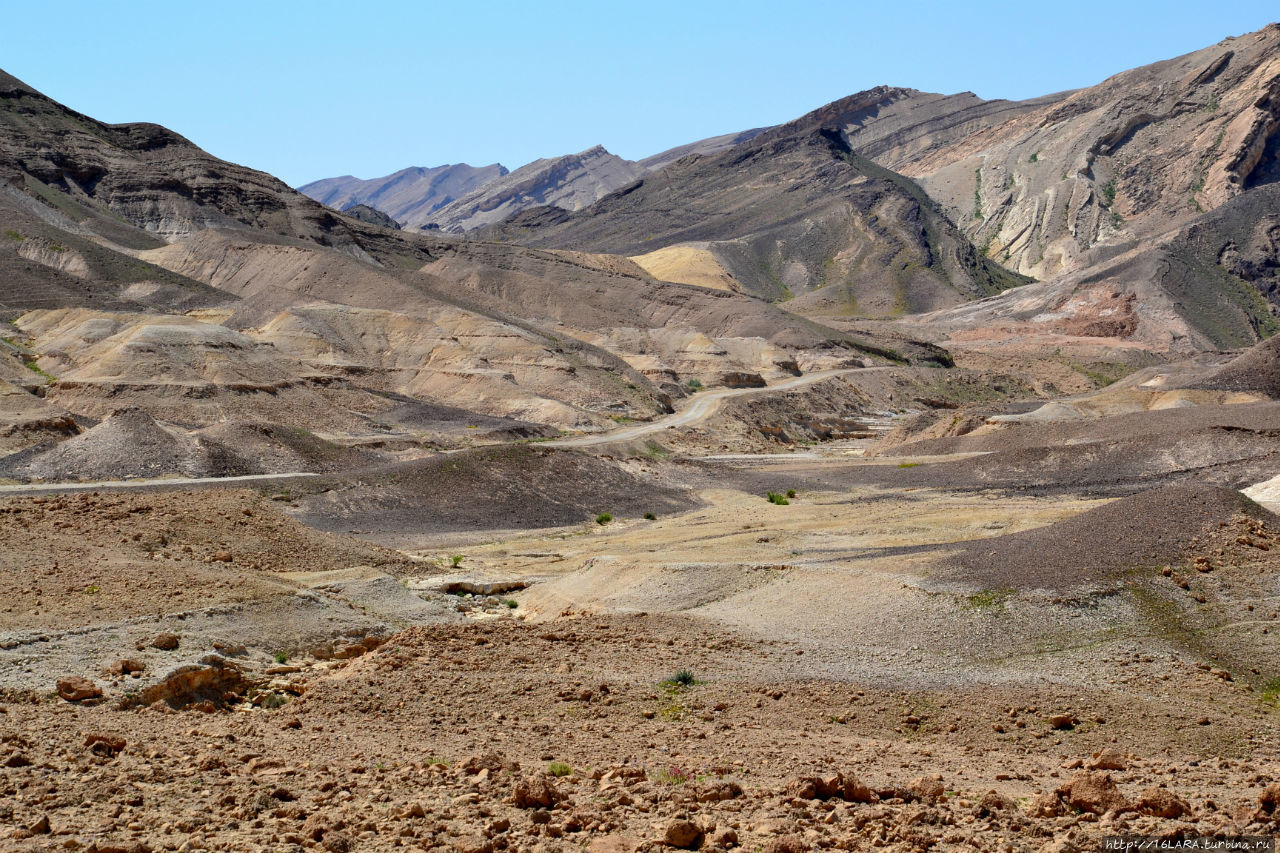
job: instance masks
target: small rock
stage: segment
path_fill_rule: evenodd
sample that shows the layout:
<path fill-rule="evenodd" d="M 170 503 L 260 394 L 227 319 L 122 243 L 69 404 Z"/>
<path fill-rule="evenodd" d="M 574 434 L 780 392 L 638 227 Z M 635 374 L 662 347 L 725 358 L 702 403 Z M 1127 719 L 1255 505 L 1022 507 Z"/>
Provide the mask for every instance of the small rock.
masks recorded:
<path fill-rule="evenodd" d="M 1114 748 L 1108 747 L 1095 754 L 1088 764 L 1089 769 L 1096 770 L 1109 770 L 1122 771 L 1127 769 L 1128 763 L 1124 755 Z"/>
<path fill-rule="evenodd" d="M 151 641 L 150 645 L 156 649 L 168 651 L 178 649 L 180 641 L 177 635 L 170 633 L 162 633 L 157 636 Z"/>
<path fill-rule="evenodd" d="M 109 756 L 113 756 L 124 750 L 127 742 L 124 738 L 116 735 L 92 733 L 87 735 L 83 745 L 96 754 Z"/>
<path fill-rule="evenodd" d="M 521 778 L 516 784 L 514 792 L 515 804 L 520 808 L 549 808 L 565 797 L 557 789 L 545 776 L 538 774 L 530 774 Z"/>
<path fill-rule="evenodd" d="M 664 841 L 667 845 L 678 848 L 691 849 L 697 846 L 701 842 L 703 835 L 702 830 L 695 824 L 687 820 L 674 820 L 668 824 L 664 834 Z"/>
<path fill-rule="evenodd" d="M 230 551 L 223 550 L 215 551 L 211 558 L 211 562 L 218 562 L 229 563 L 233 562 L 233 556 Z"/>
<path fill-rule="evenodd" d="M 88 679 L 77 676 L 64 677 L 57 681 L 57 691 L 59 696 L 66 701 L 77 702 L 101 697 L 104 693 L 98 686 Z"/>
<path fill-rule="evenodd" d="M 1000 812 L 1006 812 L 1015 810 L 1015 804 L 1010 798 L 994 790 L 989 790 L 982 798 L 978 805 L 978 815 L 984 817 L 990 816 Z"/>
<path fill-rule="evenodd" d="M 941 782 L 929 777 L 920 777 L 908 783 L 908 790 L 921 800 L 928 803 L 934 803 L 945 796 L 945 787 Z"/>
<path fill-rule="evenodd" d="M 128 675 L 135 672 L 144 672 L 146 668 L 145 664 L 134 659 L 119 659 L 108 666 L 106 671 L 108 675 L 121 676 Z"/>
<path fill-rule="evenodd" d="M 716 832 L 712 839 L 713 843 L 718 846 L 724 848 L 736 847 L 739 843 L 739 838 L 737 833 L 732 827 L 726 827 Z"/>
<path fill-rule="evenodd" d="M 1108 811 L 1127 811 L 1132 809 L 1132 804 L 1120 793 L 1109 773 L 1083 770 L 1073 775 L 1067 784 L 1057 792 L 1067 804 L 1076 809 L 1101 815 Z"/>
<path fill-rule="evenodd" d="M 1073 714 L 1069 713 L 1061 713 L 1050 716 L 1048 721 L 1051 727 L 1058 730 L 1068 730 L 1074 728 L 1078 721 L 1077 717 Z"/>
<path fill-rule="evenodd" d="M 36 821 L 27 827 L 28 831 L 35 835 L 48 834 L 51 832 L 51 825 L 47 815 L 43 815 Z"/>
<path fill-rule="evenodd" d="M 1141 793 L 1135 807 L 1140 813 L 1168 819 L 1178 819 L 1190 813 L 1190 808 L 1188 803 L 1166 788 L 1151 787 Z"/>
<path fill-rule="evenodd" d="M 368 650 L 364 645 L 358 644 L 350 644 L 334 651 L 332 657 L 339 660 L 344 660 L 359 657 L 365 654 Z"/>

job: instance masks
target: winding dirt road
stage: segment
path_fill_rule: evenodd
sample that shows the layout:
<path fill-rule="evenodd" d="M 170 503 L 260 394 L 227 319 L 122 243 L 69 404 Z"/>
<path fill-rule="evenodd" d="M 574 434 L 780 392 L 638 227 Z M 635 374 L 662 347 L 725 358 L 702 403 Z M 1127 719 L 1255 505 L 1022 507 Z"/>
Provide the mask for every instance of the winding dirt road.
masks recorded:
<path fill-rule="evenodd" d="M 752 388 L 724 389 L 699 393 L 682 410 L 654 421 L 639 424 L 603 433 L 545 442 L 542 446 L 553 447 L 582 447 L 629 441 L 670 428 L 702 421 L 718 411 L 724 400 L 735 397 L 789 390 L 818 382 L 832 377 L 882 368 L 844 368 L 817 372 L 785 380 L 774 385 Z"/>

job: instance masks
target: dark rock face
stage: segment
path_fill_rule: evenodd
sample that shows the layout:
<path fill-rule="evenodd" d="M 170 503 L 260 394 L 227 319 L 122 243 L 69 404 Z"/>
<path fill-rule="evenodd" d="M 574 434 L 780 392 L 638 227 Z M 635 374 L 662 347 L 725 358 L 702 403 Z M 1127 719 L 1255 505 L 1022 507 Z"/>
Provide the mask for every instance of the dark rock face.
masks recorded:
<path fill-rule="evenodd" d="M 366 223 L 399 231 L 400 226 L 395 220 L 381 211 L 364 204 L 355 204 L 343 210 L 344 215 Z"/>

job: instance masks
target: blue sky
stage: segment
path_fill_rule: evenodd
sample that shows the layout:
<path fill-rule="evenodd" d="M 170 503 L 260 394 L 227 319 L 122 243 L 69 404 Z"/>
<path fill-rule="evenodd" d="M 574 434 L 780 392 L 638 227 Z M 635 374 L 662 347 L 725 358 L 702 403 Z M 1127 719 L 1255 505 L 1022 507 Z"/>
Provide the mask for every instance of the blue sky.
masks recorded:
<path fill-rule="evenodd" d="M 512 168 L 534 159 L 578 151 L 599 143 L 623 157 L 638 158 L 699 138 L 789 120 L 832 100 L 883 83 L 949 93 L 969 90 L 987 98 L 1020 98 L 1089 85 L 1128 68 L 1178 55 L 1261 27 L 1280 15 L 1274 2 L 1027 2 L 718 2 L 378 2 L 170 2 L 89 0 L 16 5 L 5 13 L 7 41 L 0 67 L 65 104 L 107 122 L 154 121 L 188 137 L 217 156 L 273 173 L 293 185 L 342 173 L 373 178 L 410 165 L 501 162 Z"/>

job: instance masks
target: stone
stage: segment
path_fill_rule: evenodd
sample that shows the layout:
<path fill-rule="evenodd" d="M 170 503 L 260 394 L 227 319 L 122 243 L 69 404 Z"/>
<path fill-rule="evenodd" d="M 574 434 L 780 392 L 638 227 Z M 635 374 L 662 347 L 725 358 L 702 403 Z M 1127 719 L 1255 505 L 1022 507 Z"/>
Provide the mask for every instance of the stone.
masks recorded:
<path fill-rule="evenodd" d="M 908 790 L 921 800 L 930 803 L 934 803 L 945 796 L 945 787 L 941 782 L 930 777 L 919 777 L 908 783 Z"/>
<path fill-rule="evenodd" d="M 1120 792 L 1110 774 L 1104 772 L 1083 770 L 1077 772 L 1058 792 L 1067 805 L 1075 809 L 1100 815 L 1110 811 L 1127 811 L 1132 809 L 1132 805 Z"/>
<path fill-rule="evenodd" d="M 103 695 L 103 691 L 93 682 L 85 678 L 77 676 L 70 676 L 57 680 L 57 691 L 59 696 L 66 701 L 77 702 L 98 698 Z"/>
<path fill-rule="evenodd" d="M 1078 721 L 1077 717 L 1073 714 L 1069 713 L 1061 713 L 1050 716 L 1048 721 L 1051 727 L 1058 730 L 1066 730 L 1074 728 Z"/>
<path fill-rule="evenodd" d="M 34 835 L 47 834 L 51 833 L 51 825 L 47 815 L 43 815 L 26 829 Z"/>
<path fill-rule="evenodd" d="M 528 774 L 520 779 L 516 784 L 514 792 L 515 804 L 520 808 L 549 808 L 564 797 L 552 783 L 544 776 L 539 774 Z"/>
<path fill-rule="evenodd" d="M 1280 782 L 1276 782 L 1269 785 L 1259 796 L 1259 812 L 1265 815 L 1275 815 L 1280 808 Z"/>
<path fill-rule="evenodd" d="M 1177 819 L 1190 814 L 1190 807 L 1188 803 L 1168 789 L 1159 787 L 1152 787 L 1145 790 L 1140 794 L 1135 807 L 1140 813 L 1168 819 Z"/>
<path fill-rule="evenodd" d="M 335 650 L 332 657 L 339 660 L 343 660 L 350 659 L 362 656 L 367 653 L 368 649 L 363 644 L 351 644 Z"/>
<path fill-rule="evenodd" d="M 137 672 L 144 672 L 147 666 L 142 662 L 132 659 L 119 659 L 108 666 L 106 671 L 108 675 L 121 676 L 128 675 Z"/>
<path fill-rule="evenodd" d="M 1111 770 L 1122 771 L 1127 769 L 1128 763 L 1124 755 L 1112 747 L 1108 747 L 1093 755 L 1092 760 L 1088 762 L 1089 769 L 1098 770 Z"/>
<path fill-rule="evenodd" d="M 83 745 L 96 754 L 108 756 L 113 756 L 124 750 L 127 742 L 123 737 L 110 734 L 92 733 L 87 735 Z"/>
<path fill-rule="evenodd" d="M 703 836 L 703 832 L 697 825 L 690 821 L 677 819 L 669 823 L 664 833 L 664 843 L 673 847 L 685 849 L 693 849 L 701 843 Z"/>
<path fill-rule="evenodd" d="M 218 562 L 229 563 L 233 562 L 233 556 L 230 551 L 220 550 L 214 553 L 211 558 L 211 562 Z"/>
<path fill-rule="evenodd" d="M 715 845 L 724 848 L 730 848 L 739 845 L 739 838 L 737 833 L 732 827 L 727 827 L 718 831 L 713 835 L 712 840 Z"/>
<path fill-rule="evenodd" d="M 1029 816 L 1037 818 L 1048 818 L 1061 816 L 1065 811 L 1065 807 L 1058 795 L 1051 791 L 1045 791 L 1028 804 L 1027 811 Z"/>
<path fill-rule="evenodd" d="M 981 799 L 977 807 L 979 816 L 990 816 L 1000 812 L 1009 812 L 1015 810 L 1015 803 L 1008 797 L 994 790 L 989 790 Z"/>
<path fill-rule="evenodd" d="M 177 635 L 170 633 L 163 633 L 156 636 L 151 642 L 151 646 L 157 649 L 167 651 L 176 650 L 179 646 L 180 640 Z"/>

